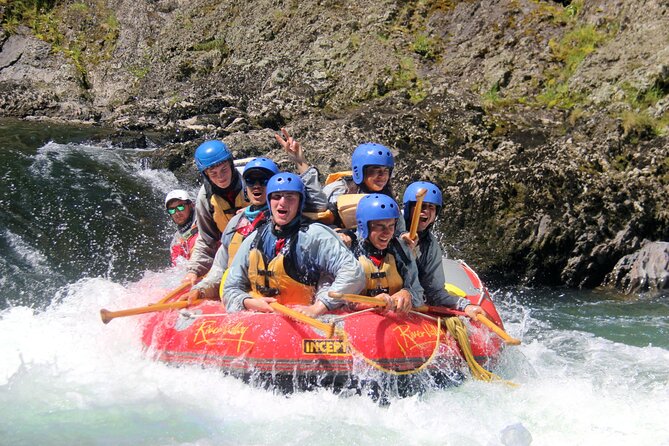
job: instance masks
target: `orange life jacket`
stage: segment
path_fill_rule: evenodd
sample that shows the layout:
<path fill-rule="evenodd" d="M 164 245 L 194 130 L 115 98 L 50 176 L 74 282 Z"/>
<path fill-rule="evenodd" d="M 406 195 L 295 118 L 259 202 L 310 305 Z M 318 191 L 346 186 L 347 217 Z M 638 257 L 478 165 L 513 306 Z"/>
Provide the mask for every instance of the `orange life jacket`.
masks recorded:
<path fill-rule="evenodd" d="M 392 295 L 399 291 L 403 288 L 404 282 L 398 271 L 395 258 L 392 254 L 387 253 L 384 258 L 379 268 L 367 257 L 363 255 L 358 258 L 366 277 L 367 281 L 364 293 L 370 296 L 375 296 L 382 293 L 386 293 Z"/>

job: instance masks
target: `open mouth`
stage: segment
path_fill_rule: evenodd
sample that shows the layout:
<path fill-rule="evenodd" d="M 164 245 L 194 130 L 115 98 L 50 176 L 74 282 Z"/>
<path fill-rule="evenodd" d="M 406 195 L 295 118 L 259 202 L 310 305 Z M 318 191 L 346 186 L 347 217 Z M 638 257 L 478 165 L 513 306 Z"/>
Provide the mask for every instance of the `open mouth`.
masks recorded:
<path fill-rule="evenodd" d="M 280 216 L 286 216 L 288 213 L 288 211 L 283 209 L 277 209 L 276 213 L 277 212 Z"/>

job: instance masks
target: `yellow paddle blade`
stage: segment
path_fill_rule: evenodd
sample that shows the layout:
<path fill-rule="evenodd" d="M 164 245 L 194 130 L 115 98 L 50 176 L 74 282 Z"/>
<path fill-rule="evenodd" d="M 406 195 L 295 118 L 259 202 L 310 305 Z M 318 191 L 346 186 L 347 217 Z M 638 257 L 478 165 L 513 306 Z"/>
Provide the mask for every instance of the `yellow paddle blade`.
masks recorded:
<path fill-rule="evenodd" d="M 450 283 L 445 283 L 444 287 L 447 292 L 452 295 L 460 297 L 466 297 L 467 293 L 455 285 Z"/>

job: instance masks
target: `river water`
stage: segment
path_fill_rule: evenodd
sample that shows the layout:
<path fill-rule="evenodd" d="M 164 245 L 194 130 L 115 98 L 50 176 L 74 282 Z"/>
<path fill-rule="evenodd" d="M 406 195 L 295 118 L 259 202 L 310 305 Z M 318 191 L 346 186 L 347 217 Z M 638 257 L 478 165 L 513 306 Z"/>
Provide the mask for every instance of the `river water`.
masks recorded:
<path fill-rule="evenodd" d="M 169 267 L 167 244 L 172 230 L 161 203 L 165 193 L 179 184 L 171 172 L 145 168 L 139 159 L 140 149 L 121 149 L 108 144 L 88 143 L 100 130 L 0 121 L 0 157 L 3 172 L 0 182 L 0 344 L 0 445 L 209 445 L 386 444 L 483 445 L 669 445 L 669 300 L 668 295 L 625 298 L 611 293 L 519 288 L 491 290 L 510 334 L 523 340 L 520 346 L 506 348 L 496 372 L 519 387 L 468 379 L 460 386 L 393 401 L 381 407 L 365 396 L 339 396 L 325 390 L 285 396 L 254 388 L 214 370 L 191 367 L 169 367 L 146 358 L 142 353 L 140 317 L 119 318 L 105 326 L 99 321 L 99 308 L 121 309 L 153 302 L 178 283 L 184 269 Z"/>

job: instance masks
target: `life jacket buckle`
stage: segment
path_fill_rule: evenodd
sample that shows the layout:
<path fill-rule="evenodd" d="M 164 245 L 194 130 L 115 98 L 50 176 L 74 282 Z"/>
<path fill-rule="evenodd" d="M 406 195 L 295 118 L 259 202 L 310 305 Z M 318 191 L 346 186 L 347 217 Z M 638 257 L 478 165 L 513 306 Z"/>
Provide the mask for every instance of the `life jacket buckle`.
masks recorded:
<path fill-rule="evenodd" d="M 372 272 L 370 275 L 371 279 L 377 279 L 384 278 L 387 276 L 386 272 L 382 271 L 378 271 L 380 272 Z"/>
<path fill-rule="evenodd" d="M 372 289 L 368 290 L 368 295 L 371 296 L 377 296 L 375 295 L 386 293 L 386 294 L 389 293 L 389 288 L 374 288 L 376 289 Z"/>

